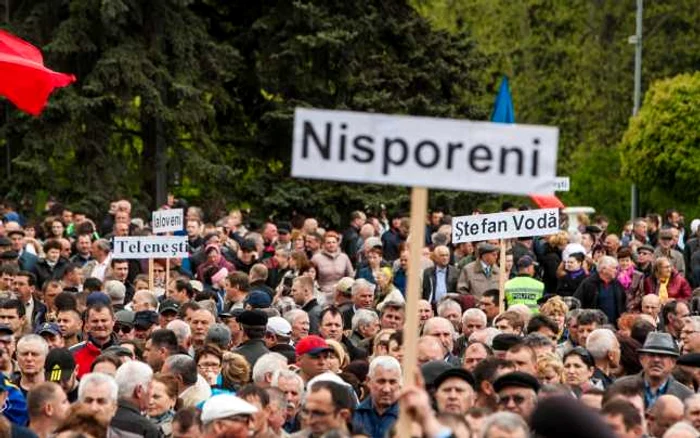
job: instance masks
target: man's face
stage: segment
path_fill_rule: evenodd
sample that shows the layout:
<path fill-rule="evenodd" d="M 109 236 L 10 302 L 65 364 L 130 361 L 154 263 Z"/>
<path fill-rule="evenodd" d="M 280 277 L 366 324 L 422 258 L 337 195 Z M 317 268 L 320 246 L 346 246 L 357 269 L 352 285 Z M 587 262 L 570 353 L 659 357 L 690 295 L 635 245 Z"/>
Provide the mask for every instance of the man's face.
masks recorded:
<path fill-rule="evenodd" d="M 471 334 L 477 331 L 484 329 L 486 326 L 485 322 L 480 318 L 471 316 L 466 318 L 465 323 L 462 327 L 464 336 L 468 339 Z"/>
<path fill-rule="evenodd" d="M 17 309 L 11 308 L 13 309 L 0 309 L 0 323 L 5 324 L 10 326 L 15 333 L 20 333 L 24 319 L 19 316 Z"/>
<path fill-rule="evenodd" d="M 617 438 L 636 438 L 641 436 L 641 428 L 639 428 L 639 434 L 634 434 L 634 429 L 628 430 L 624 423 L 623 417 L 621 414 L 612 416 L 614 415 L 605 415 L 605 420 L 608 425 L 613 431 Z"/>
<path fill-rule="evenodd" d="M 320 247 L 320 241 L 314 236 L 306 236 L 305 241 L 305 246 L 307 251 L 314 253 L 318 251 Z"/>
<path fill-rule="evenodd" d="M 638 256 L 637 261 L 638 265 L 645 265 L 650 262 L 651 262 L 653 253 L 646 250 L 639 250 L 638 252 Z"/>
<path fill-rule="evenodd" d="M 10 239 L 12 243 L 12 250 L 19 252 L 24 248 L 24 236 L 18 233 L 15 233 L 10 236 Z"/>
<path fill-rule="evenodd" d="M 2 273 L 0 277 L 0 291 L 8 291 L 12 289 L 14 280 L 14 276 L 8 273 Z"/>
<path fill-rule="evenodd" d="M 298 413 L 302 395 L 298 382 L 294 379 L 290 379 L 283 377 L 279 377 L 277 387 L 285 394 L 286 404 L 286 418 L 289 420 L 293 418 Z"/>
<path fill-rule="evenodd" d="M 454 343 L 453 337 L 453 333 L 450 326 L 448 326 L 444 321 L 438 320 L 429 326 L 429 329 L 424 332 L 425 335 L 433 337 L 440 341 L 447 353 L 453 352 L 452 351 Z"/>
<path fill-rule="evenodd" d="M 386 308 L 382 314 L 380 322 L 381 329 L 393 329 L 398 330 L 402 328 L 404 321 L 404 311 L 399 309 L 390 308 Z"/>
<path fill-rule="evenodd" d="M 50 283 L 46 286 L 46 290 L 44 292 L 44 302 L 49 308 L 53 308 L 56 296 L 62 292 L 62 287 L 60 283 Z"/>
<path fill-rule="evenodd" d="M 479 344 L 473 344 L 466 348 L 463 363 L 463 368 L 471 372 L 473 372 L 477 365 L 488 356 L 487 352 L 483 345 Z"/>
<path fill-rule="evenodd" d="M 498 251 L 494 251 L 482 255 L 481 260 L 486 264 L 490 266 L 492 266 L 497 263 L 498 255 Z"/>
<path fill-rule="evenodd" d="M 597 323 L 593 322 L 593 323 L 583 325 L 578 323 L 577 336 L 578 334 L 578 345 L 585 346 L 587 339 L 591 332 L 598 328 Z"/>
<path fill-rule="evenodd" d="M 52 419 L 60 422 L 64 421 L 67 417 L 71 406 L 69 402 L 65 392 L 57 389 L 53 392 L 51 403 L 54 413 Z"/>
<path fill-rule="evenodd" d="M 366 324 L 358 326 L 358 330 L 364 339 L 370 338 L 374 336 L 378 332 L 380 328 L 378 319 Z"/>
<path fill-rule="evenodd" d="M 409 251 L 404 251 L 400 254 L 399 263 L 401 268 L 405 270 L 408 268 L 409 255 Z"/>
<path fill-rule="evenodd" d="M 198 438 L 202 436 L 202 431 L 198 424 L 193 424 L 187 429 L 183 429 L 179 422 L 175 421 L 172 424 L 172 438 Z"/>
<path fill-rule="evenodd" d="M 417 351 L 417 355 L 418 365 L 421 366 L 426 363 L 432 361 L 436 361 L 443 360 L 444 356 L 444 352 L 443 348 L 440 343 L 428 342 L 421 342 L 418 346 Z"/>
<path fill-rule="evenodd" d="M 683 329 L 680 332 L 680 338 L 682 342 L 683 346 L 683 353 L 696 353 L 700 352 L 700 331 L 696 330 L 693 323 L 689 323 L 684 325 Z"/>
<path fill-rule="evenodd" d="M 486 314 L 488 319 L 492 319 L 499 314 L 499 310 L 498 306 L 495 302 L 493 297 L 486 296 L 482 296 L 479 300 L 478 308 Z"/>
<path fill-rule="evenodd" d="M 297 305 L 301 305 L 305 304 L 307 295 L 305 289 L 300 282 L 295 281 L 292 285 L 291 295 Z"/>
<path fill-rule="evenodd" d="M 264 432 L 267 421 L 267 409 L 263 407 L 259 397 L 252 395 L 248 395 L 247 397 L 243 397 L 243 399 L 257 408 L 257 413 L 252 414 L 253 420 L 252 428 L 252 432 L 256 435 L 260 434 Z"/>
<path fill-rule="evenodd" d="M 332 339 L 340 342 L 342 338 L 343 332 L 343 328 L 342 315 L 339 313 L 333 314 L 330 312 L 326 312 L 326 313 L 321 321 L 320 328 L 319 328 L 321 337 L 328 339 Z"/>
<path fill-rule="evenodd" d="M 449 378 L 442 383 L 438 388 L 435 394 L 435 398 L 439 413 L 449 413 L 464 416 L 474 403 L 474 390 L 469 384 L 462 379 L 458 378 Z"/>
<path fill-rule="evenodd" d="M 136 312 L 148 310 L 156 310 L 151 308 L 150 302 L 146 296 L 139 294 L 133 297 L 132 304 L 132 311 Z"/>
<path fill-rule="evenodd" d="M 198 236 L 199 235 L 200 227 L 198 221 L 187 221 L 186 228 L 186 232 L 188 236 L 188 237 L 193 238 Z"/>
<path fill-rule="evenodd" d="M 120 263 L 115 263 L 112 269 L 113 274 L 116 279 L 123 282 L 126 280 L 129 272 L 129 267 L 128 262 L 118 262 Z"/>
<path fill-rule="evenodd" d="M 450 259 L 450 255 L 449 250 L 445 247 L 437 247 L 434 252 L 434 261 L 437 266 L 442 268 L 446 267 L 449 263 Z"/>
<path fill-rule="evenodd" d="M 16 292 L 18 297 L 23 303 L 27 303 L 31 298 L 34 291 L 34 287 L 29 285 L 29 280 L 27 276 L 18 275 L 14 278 L 13 287 L 14 291 Z"/>
<path fill-rule="evenodd" d="M 310 429 L 312 436 L 320 436 L 329 431 L 335 429 L 341 429 L 344 425 L 348 415 L 343 416 L 334 406 L 331 394 L 327 389 L 321 389 L 310 393 L 307 397 L 304 408 L 304 413 L 307 420 L 307 427 Z"/>
<path fill-rule="evenodd" d="M 95 339 L 103 341 L 109 339 L 113 331 L 115 321 L 113 316 L 107 308 L 104 308 L 100 310 L 90 310 L 88 314 L 87 327 L 88 333 Z"/>
<path fill-rule="evenodd" d="M 531 389 L 515 387 L 503 388 L 498 394 L 499 404 L 499 410 L 511 412 L 520 416 L 527 421 L 535 407 L 537 397 L 535 392 Z"/>
<path fill-rule="evenodd" d="M 192 334 L 192 340 L 198 342 L 204 342 L 205 339 L 210 326 L 213 324 L 213 317 L 210 312 L 201 309 L 194 311 L 190 320 L 190 326 Z"/>
<path fill-rule="evenodd" d="M 461 313 L 459 308 L 449 308 L 445 310 L 441 316 L 450 321 L 452 324 L 456 332 L 459 333 L 461 330 Z"/>
<path fill-rule="evenodd" d="M 657 318 L 660 312 L 660 303 L 658 297 L 655 295 L 647 295 L 642 299 L 641 309 L 642 313 L 647 314 L 651 316 L 655 319 Z"/>
<path fill-rule="evenodd" d="M 310 323 L 309 319 L 308 314 L 301 314 L 295 318 L 292 327 L 292 339 L 296 341 L 304 337 L 308 336 L 310 328 Z"/>
<path fill-rule="evenodd" d="M 495 326 L 501 333 L 512 334 L 520 334 L 518 329 L 517 331 L 512 325 L 511 325 L 509 321 L 504 318 L 500 318 L 496 323 Z"/>
<path fill-rule="evenodd" d="M 37 342 L 20 343 L 17 349 L 17 359 L 19 367 L 22 373 L 26 375 L 36 375 L 44 372 L 44 367 L 46 356 L 42 350 L 41 345 Z"/>
<path fill-rule="evenodd" d="M 375 406 L 385 409 L 389 407 L 397 401 L 400 388 L 400 374 L 399 370 L 393 369 L 386 369 L 382 367 L 377 367 L 373 376 L 369 376 L 369 388 L 372 399 Z"/>
<path fill-rule="evenodd" d="M 79 333 L 82 329 L 82 323 L 80 319 L 76 313 L 72 311 L 59 311 L 57 318 L 57 322 L 64 338 L 71 337 Z"/>
<path fill-rule="evenodd" d="M 81 254 L 85 255 L 90 253 L 91 244 L 91 240 L 89 236 L 87 235 L 80 235 L 77 240 L 76 247 L 78 252 Z"/>
<path fill-rule="evenodd" d="M 274 224 L 268 223 L 265 227 L 265 229 L 263 233 L 263 238 L 265 242 L 271 243 L 276 241 L 278 237 L 278 230 L 276 225 Z"/>
<path fill-rule="evenodd" d="M 373 307 L 374 299 L 374 291 L 370 288 L 362 288 L 353 295 L 353 302 L 356 308 L 363 308 L 370 309 Z"/>
<path fill-rule="evenodd" d="M 81 402 L 88 406 L 91 412 L 96 415 L 103 416 L 108 419 L 112 418 L 116 412 L 117 406 L 116 400 L 111 398 L 110 389 L 109 384 L 104 383 L 104 384 L 91 384 L 88 391 L 87 389 Z"/>
<path fill-rule="evenodd" d="M 645 375 L 650 378 L 661 380 L 665 380 L 670 374 L 675 364 L 675 359 L 671 356 L 654 354 L 652 353 L 644 353 L 639 356 Z"/>
<path fill-rule="evenodd" d="M 61 348 L 65 348 L 65 342 L 62 336 L 49 333 L 43 333 L 42 336 L 49 346 L 50 349 Z"/>
<path fill-rule="evenodd" d="M 690 422 L 695 428 L 700 430 L 700 400 L 695 399 L 686 401 L 686 420 Z"/>
<path fill-rule="evenodd" d="M 418 304 L 419 320 L 421 323 L 433 317 L 433 311 L 430 303 L 425 300 L 420 300 Z"/>
<path fill-rule="evenodd" d="M 330 352 L 326 351 L 313 355 L 309 354 L 305 354 L 300 357 L 298 362 L 301 369 L 305 376 L 309 379 L 327 371 L 330 369 L 330 362 L 329 360 Z"/>
<path fill-rule="evenodd" d="M 510 351 L 506 352 L 505 359 L 514 363 L 516 371 L 524 372 L 533 376 L 537 377 L 536 363 L 533 361 L 533 357 L 527 349 L 522 349 L 517 352 Z"/>
<path fill-rule="evenodd" d="M 675 313 L 673 314 L 672 323 L 674 329 L 677 333 L 682 329 L 687 321 L 686 321 L 690 315 L 689 307 L 683 302 L 679 302 L 676 307 Z"/>

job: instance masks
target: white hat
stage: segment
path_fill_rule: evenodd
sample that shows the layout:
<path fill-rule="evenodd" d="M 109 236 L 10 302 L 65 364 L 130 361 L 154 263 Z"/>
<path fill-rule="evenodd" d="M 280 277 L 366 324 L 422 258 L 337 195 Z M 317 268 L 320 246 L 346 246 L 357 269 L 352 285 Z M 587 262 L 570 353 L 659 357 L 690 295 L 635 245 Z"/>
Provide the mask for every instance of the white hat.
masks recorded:
<path fill-rule="evenodd" d="M 216 420 L 238 415 L 250 415 L 257 412 L 257 408 L 251 404 L 236 396 L 229 394 L 220 394 L 212 397 L 204 403 L 201 416 L 201 421 L 205 424 Z"/>
<path fill-rule="evenodd" d="M 274 333 L 276 335 L 287 336 L 291 336 L 292 329 L 291 325 L 287 320 L 282 317 L 277 316 L 269 317 L 266 327 L 267 331 Z"/>

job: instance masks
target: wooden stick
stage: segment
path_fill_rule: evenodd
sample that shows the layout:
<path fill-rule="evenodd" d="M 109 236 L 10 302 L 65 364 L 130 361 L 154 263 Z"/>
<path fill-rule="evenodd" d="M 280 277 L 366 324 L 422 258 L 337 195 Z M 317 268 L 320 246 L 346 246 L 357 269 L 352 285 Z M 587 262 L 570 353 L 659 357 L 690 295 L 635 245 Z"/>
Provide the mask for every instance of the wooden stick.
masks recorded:
<path fill-rule="evenodd" d="M 505 284 L 507 280 L 506 277 L 506 244 L 504 239 L 500 239 L 500 256 L 499 283 L 499 314 L 505 312 Z"/>
<path fill-rule="evenodd" d="M 148 260 L 148 265 L 149 285 L 149 290 L 154 293 L 154 262 L 152 258 Z"/>
<path fill-rule="evenodd" d="M 170 258 L 166 258 L 165 278 L 165 282 L 164 289 L 165 290 L 164 295 L 167 292 L 170 279 Z"/>
<path fill-rule="evenodd" d="M 421 295 L 419 274 L 421 265 L 421 255 L 425 240 L 425 223 L 427 212 L 427 206 L 428 192 L 426 188 L 418 187 L 413 187 L 411 195 L 411 212 L 410 223 L 409 258 L 405 314 L 405 322 L 403 334 L 404 338 L 404 353 L 402 366 L 403 370 L 403 380 L 404 388 L 415 384 L 414 374 L 417 368 L 417 347 L 419 322 L 418 317 L 418 302 Z M 399 437 L 411 437 L 411 420 L 402 407 L 402 414 L 399 418 Z"/>

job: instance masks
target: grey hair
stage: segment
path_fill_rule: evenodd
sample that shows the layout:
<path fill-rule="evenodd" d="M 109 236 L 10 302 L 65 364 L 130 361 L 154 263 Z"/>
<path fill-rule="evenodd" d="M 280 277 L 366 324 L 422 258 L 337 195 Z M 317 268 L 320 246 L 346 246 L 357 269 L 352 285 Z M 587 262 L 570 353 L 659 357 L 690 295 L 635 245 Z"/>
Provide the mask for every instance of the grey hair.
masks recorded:
<path fill-rule="evenodd" d="M 366 326 L 372 323 L 379 320 L 378 315 L 374 311 L 367 309 L 358 309 L 355 313 L 352 318 L 351 326 L 353 331 L 355 331 L 362 327 Z"/>
<path fill-rule="evenodd" d="M 423 334 L 427 334 L 434 324 L 438 322 L 444 322 L 449 328 L 454 338 L 455 334 L 455 330 L 453 325 L 450 321 L 445 318 L 437 316 L 439 317 L 434 317 L 429 319 L 425 321 L 423 328 Z"/>
<path fill-rule="evenodd" d="M 295 381 L 299 389 L 299 394 L 303 396 L 305 385 L 303 379 L 297 373 L 285 368 L 276 370 L 273 374 L 271 384 L 272 387 L 279 387 L 279 379 L 282 378 Z"/>
<path fill-rule="evenodd" d="M 184 321 L 179 319 L 175 319 L 167 324 L 166 328 L 174 332 L 178 341 L 178 343 L 183 344 L 191 335 L 191 329 L 189 325 Z"/>
<path fill-rule="evenodd" d="M 451 299 L 447 299 L 443 301 L 437 306 L 437 310 L 438 316 L 442 317 L 445 311 L 452 309 L 456 310 L 461 313 L 461 306 L 455 301 Z"/>
<path fill-rule="evenodd" d="M 134 300 L 137 296 L 142 297 L 144 297 L 148 302 L 151 308 L 156 309 L 157 309 L 158 305 L 158 301 L 154 293 L 148 290 L 138 290 L 134 295 Z"/>
<path fill-rule="evenodd" d="M 382 368 L 386 370 L 394 370 L 398 372 L 400 379 L 402 375 L 402 371 L 401 366 L 397 359 L 393 357 L 389 356 L 377 356 L 370 362 L 368 374 L 367 374 L 369 378 L 373 378 L 377 371 L 377 368 Z"/>
<path fill-rule="evenodd" d="M 167 358 L 165 361 L 165 365 L 173 375 L 182 377 L 183 383 L 186 385 L 194 385 L 197 381 L 197 366 L 193 358 L 185 354 L 177 354 Z"/>
<path fill-rule="evenodd" d="M 482 427 L 481 438 L 488 438 L 489 436 L 490 429 L 494 427 L 505 431 L 511 433 L 521 430 L 525 433 L 525 436 L 529 436 L 529 429 L 526 423 L 519 415 L 509 412 L 498 412 L 487 417 Z"/>
<path fill-rule="evenodd" d="M 694 402 L 700 402 L 700 394 L 693 394 L 684 400 L 684 407 L 685 415 L 687 415 L 689 410 L 691 406 Z"/>
<path fill-rule="evenodd" d="M 294 323 L 299 316 L 305 315 L 309 315 L 304 311 L 300 309 L 292 309 L 284 314 L 284 318 L 291 324 L 289 325 L 294 325 Z"/>
<path fill-rule="evenodd" d="M 80 401 L 84 401 L 84 396 L 92 392 L 91 386 L 108 385 L 109 387 L 109 395 L 111 400 L 115 402 L 117 401 L 119 388 L 118 385 L 113 377 L 107 374 L 98 372 L 86 373 L 80 380 L 78 390 L 78 398 Z"/>
<path fill-rule="evenodd" d="M 487 316 L 482 310 L 475 308 L 465 310 L 462 316 L 462 325 L 464 326 L 468 325 L 466 323 L 467 318 L 477 318 L 483 322 L 484 326 L 488 325 L 487 324 Z"/>
<path fill-rule="evenodd" d="M 106 293 L 110 298 L 113 303 L 123 304 L 125 296 L 126 290 L 125 285 L 121 281 L 115 280 L 109 280 L 105 282 L 104 287 Z"/>
<path fill-rule="evenodd" d="M 580 244 L 582 240 L 582 235 L 580 231 L 576 230 L 571 230 L 567 233 L 569 233 L 569 244 L 573 243 Z"/>
<path fill-rule="evenodd" d="M 617 267 L 618 263 L 616 259 L 610 256 L 604 256 L 599 260 L 598 265 L 599 269 L 603 267 L 607 267 L 608 266 L 613 267 Z"/>
<path fill-rule="evenodd" d="M 554 342 L 549 338 L 542 334 L 538 332 L 534 332 L 528 334 L 523 340 L 523 345 L 533 348 L 544 347 L 548 347 L 555 348 L 556 346 Z"/>
<path fill-rule="evenodd" d="M 689 317 L 688 321 L 692 324 L 693 330 L 698 331 L 700 331 L 700 316 L 693 316 Z"/>
<path fill-rule="evenodd" d="M 693 436 L 697 436 L 698 432 L 691 424 L 685 421 L 681 421 L 676 423 L 672 426 L 664 433 L 663 438 L 672 438 L 677 434 L 685 432 L 690 434 Z"/>
<path fill-rule="evenodd" d="M 487 328 L 477 331 L 471 334 L 468 340 L 469 344 L 477 341 L 477 337 L 484 336 L 486 337 L 484 339 L 480 340 L 490 347 L 491 347 L 494 338 L 501 333 L 499 330 L 494 327 L 487 327 Z"/>
<path fill-rule="evenodd" d="M 360 290 L 364 289 L 368 289 L 373 292 L 375 291 L 375 285 L 374 285 L 368 281 L 362 278 L 355 280 L 352 286 L 351 291 L 351 295 L 354 297 Z"/>
<path fill-rule="evenodd" d="M 153 370 L 148 364 L 137 361 L 128 361 L 120 366 L 117 370 L 115 376 L 115 380 L 118 386 L 118 394 L 119 398 L 125 398 L 132 397 L 136 388 L 148 386 L 153 378 Z"/>
<path fill-rule="evenodd" d="M 586 348 L 595 359 L 602 359 L 619 344 L 615 335 L 610 329 L 600 328 L 592 331 L 589 335 L 586 342 Z"/>
<path fill-rule="evenodd" d="M 109 241 L 105 239 L 99 239 L 95 241 L 95 243 L 98 249 L 107 253 L 111 251 L 111 247 Z"/>
<path fill-rule="evenodd" d="M 273 374 L 276 370 L 286 368 L 288 364 L 287 359 L 279 353 L 273 352 L 269 352 L 259 357 L 252 369 L 252 377 L 254 384 L 263 383 L 267 374 Z"/>
<path fill-rule="evenodd" d="M 40 346 L 42 355 L 45 357 L 49 354 L 49 346 L 45 339 L 39 335 L 35 334 L 28 334 L 23 336 L 18 340 L 16 348 L 18 352 L 23 346 L 29 343 L 36 343 Z"/>
<path fill-rule="evenodd" d="M 222 323 L 215 323 L 210 326 L 205 339 L 205 343 L 212 343 L 224 350 L 227 350 L 231 342 L 232 338 L 231 332 L 228 326 Z"/>

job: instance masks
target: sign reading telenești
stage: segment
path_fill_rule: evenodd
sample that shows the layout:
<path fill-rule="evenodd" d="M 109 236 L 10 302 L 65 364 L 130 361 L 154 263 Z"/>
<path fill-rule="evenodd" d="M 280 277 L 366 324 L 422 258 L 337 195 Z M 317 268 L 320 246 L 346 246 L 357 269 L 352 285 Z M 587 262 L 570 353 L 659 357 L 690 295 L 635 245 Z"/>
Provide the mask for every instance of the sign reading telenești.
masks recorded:
<path fill-rule="evenodd" d="M 188 240 L 187 236 L 152 236 L 136 237 L 131 236 L 127 237 L 113 237 L 113 258 L 118 259 L 139 259 L 162 258 L 179 258 L 188 256 Z"/>
<path fill-rule="evenodd" d="M 297 108 L 295 112 L 292 175 L 296 177 L 434 188 L 518 194 L 553 194 L 559 128 L 529 125 L 506 124 L 460 120 Z"/>
<path fill-rule="evenodd" d="M 553 234 L 559 231 L 559 209 L 540 209 L 515 212 L 509 212 L 453 217 L 452 222 L 452 243 L 458 243 L 496 239 L 504 239 L 531 236 L 536 236 Z"/>
<path fill-rule="evenodd" d="M 156 234 L 167 232 L 183 230 L 183 209 L 167 209 L 165 210 L 160 210 L 152 212 L 152 225 L 153 233 Z"/>

